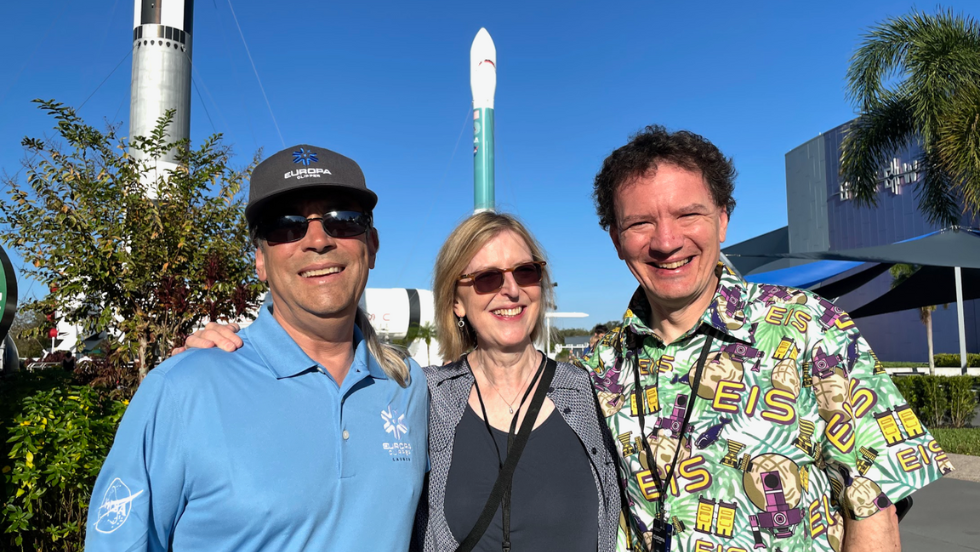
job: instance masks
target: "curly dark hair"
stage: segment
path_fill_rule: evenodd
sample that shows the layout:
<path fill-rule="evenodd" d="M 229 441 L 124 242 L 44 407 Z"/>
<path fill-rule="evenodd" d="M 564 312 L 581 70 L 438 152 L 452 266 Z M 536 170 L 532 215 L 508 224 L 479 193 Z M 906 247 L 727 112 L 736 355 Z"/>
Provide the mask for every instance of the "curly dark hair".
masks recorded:
<path fill-rule="evenodd" d="M 671 133 L 659 125 L 650 125 L 632 136 L 627 144 L 617 149 L 604 160 L 602 168 L 596 176 L 594 182 L 593 198 L 601 227 L 607 231 L 615 222 L 615 193 L 621 185 L 651 170 L 655 170 L 660 163 L 671 163 L 692 171 L 700 171 L 704 177 L 715 204 L 724 207 L 730 217 L 736 203 L 733 197 L 734 183 L 737 172 L 731 159 L 724 156 L 716 146 L 698 134 L 683 130 Z"/>

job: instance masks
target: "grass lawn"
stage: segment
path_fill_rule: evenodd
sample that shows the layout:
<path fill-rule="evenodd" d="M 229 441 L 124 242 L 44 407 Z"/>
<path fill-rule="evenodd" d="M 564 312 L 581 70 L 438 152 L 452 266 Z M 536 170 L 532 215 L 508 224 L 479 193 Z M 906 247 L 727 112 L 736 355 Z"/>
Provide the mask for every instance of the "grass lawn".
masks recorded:
<path fill-rule="evenodd" d="M 947 453 L 962 454 L 980 456 L 980 428 L 960 428 L 956 429 L 944 428 L 930 429 L 930 431 L 940 445 Z"/>

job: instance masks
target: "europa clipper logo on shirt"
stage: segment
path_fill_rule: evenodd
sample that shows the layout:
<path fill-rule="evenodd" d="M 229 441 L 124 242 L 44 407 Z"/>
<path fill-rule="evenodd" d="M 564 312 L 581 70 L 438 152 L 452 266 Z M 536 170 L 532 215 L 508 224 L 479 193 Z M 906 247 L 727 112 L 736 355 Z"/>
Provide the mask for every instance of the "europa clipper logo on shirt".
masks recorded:
<path fill-rule="evenodd" d="M 409 429 L 405 422 L 405 414 L 394 409 L 390 406 L 385 410 L 381 411 L 381 417 L 383 421 L 385 431 L 393 436 L 396 441 L 391 443 L 383 443 L 383 449 L 388 452 L 393 461 L 411 461 L 411 456 L 412 448 L 410 443 L 400 441 L 408 433 Z"/>
<path fill-rule="evenodd" d="M 284 179 L 296 178 L 298 180 L 306 178 L 314 177 L 325 174 L 332 174 L 327 168 L 317 168 L 305 168 L 292 170 L 285 173 Z M 316 152 L 301 147 L 300 150 L 293 152 L 293 162 L 307 167 L 312 163 L 318 163 L 318 157 Z"/>

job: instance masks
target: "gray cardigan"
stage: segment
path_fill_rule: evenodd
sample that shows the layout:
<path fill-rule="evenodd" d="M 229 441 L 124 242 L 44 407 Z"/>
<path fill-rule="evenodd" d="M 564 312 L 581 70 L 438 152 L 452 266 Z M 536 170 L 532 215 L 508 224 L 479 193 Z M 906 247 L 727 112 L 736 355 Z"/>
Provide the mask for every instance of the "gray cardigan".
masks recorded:
<path fill-rule="evenodd" d="M 424 368 L 430 394 L 429 445 L 430 471 L 417 512 L 412 549 L 427 552 L 453 552 L 460 546 L 450 531 L 445 515 L 445 489 L 451 462 L 456 428 L 464 412 L 474 379 L 464 359 L 445 366 L 431 366 Z M 615 550 L 615 543 L 622 502 L 612 439 L 604 420 L 599 420 L 595 399 L 588 373 L 582 369 L 566 363 L 558 363 L 556 373 L 547 395 L 554 403 L 558 411 L 581 441 L 589 457 L 599 499 L 597 526 L 598 536 L 598 552 L 611 552 Z"/>

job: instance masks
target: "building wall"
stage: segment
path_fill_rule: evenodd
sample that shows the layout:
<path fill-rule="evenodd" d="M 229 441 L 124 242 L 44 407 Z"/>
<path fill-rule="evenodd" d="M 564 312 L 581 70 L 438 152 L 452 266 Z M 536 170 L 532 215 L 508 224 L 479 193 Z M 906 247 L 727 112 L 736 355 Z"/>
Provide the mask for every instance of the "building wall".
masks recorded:
<path fill-rule="evenodd" d="M 900 181 L 900 185 L 890 187 L 880 184 L 877 196 L 878 204 L 871 208 L 859 205 L 856 201 L 846 199 L 842 196 L 839 175 L 840 161 L 840 149 L 847 123 L 823 134 L 826 150 L 837 154 L 826 156 L 826 178 L 825 182 L 830 248 L 837 250 L 888 244 L 922 235 L 941 228 L 929 223 L 918 209 L 914 191 L 916 182 L 921 181 L 921 173 L 909 172 L 922 150 L 917 144 L 913 144 L 896 153 L 893 157 L 891 165 L 896 165 L 902 174 L 896 178 Z"/>
<path fill-rule="evenodd" d="M 825 141 L 822 136 L 818 136 L 786 154 L 786 181 L 793 184 L 792 193 L 787 193 L 787 212 L 789 223 L 789 252 L 799 252 L 825 251 L 830 248 L 828 227 L 826 157 Z M 788 183 L 787 192 L 792 191 Z"/>
<path fill-rule="evenodd" d="M 839 177 L 840 146 L 847 127 L 846 122 L 786 154 L 790 252 L 836 250 L 883 245 L 919 236 L 941 229 L 929 223 L 918 209 L 914 189 L 922 175 L 914 170 L 914 163 L 922 149 L 915 143 L 897 152 L 883 172 L 875 207 L 864 207 L 847 197 L 846 187 L 842 188 Z M 928 361 L 926 332 L 917 309 L 858 319 L 857 323 L 863 334 L 882 360 L 907 361 Z M 933 314 L 934 352 L 958 353 L 959 347 L 955 303 L 946 308 L 940 306 Z M 892 277 L 886 273 L 856 291 L 842 297 L 836 302 L 846 310 L 853 310 L 889 291 Z M 980 351 L 980 299 L 964 303 L 968 352 Z M 823 170 L 807 168 L 809 162 L 819 157 L 815 141 L 823 142 Z M 798 204 L 808 201 L 822 208 L 816 206 L 808 212 Z M 824 227 L 812 217 L 825 216 Z M 963 226 L 972 226 L 971 221 L 964 216 Z M 814 185 L 820 179 L 824 186 Z"/>

